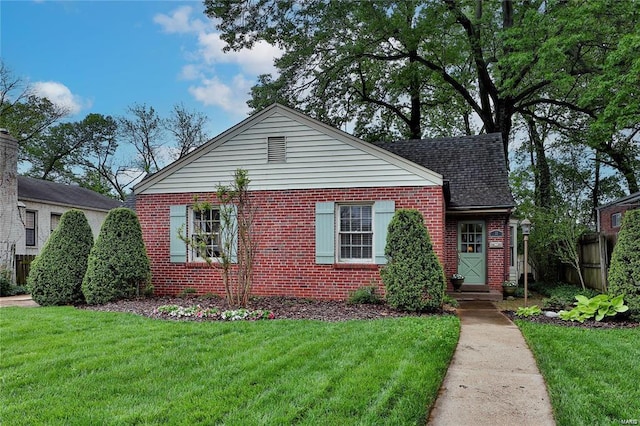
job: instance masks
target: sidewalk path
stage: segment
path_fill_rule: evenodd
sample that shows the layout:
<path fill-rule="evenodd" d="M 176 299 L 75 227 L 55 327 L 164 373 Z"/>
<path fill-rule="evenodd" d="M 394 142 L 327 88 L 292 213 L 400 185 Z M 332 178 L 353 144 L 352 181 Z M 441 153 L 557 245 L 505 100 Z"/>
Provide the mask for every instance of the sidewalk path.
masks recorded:
<path fill-rule="evenodd" d="M 546 385 L 538 369 L 534 359 L 518 328 L 490 302 L 460 302 L 459 313 L 461 320 L 461 334 L 454 356 L 427 424 L 432 426 L 483 425 L 534 425 L 538 426 L 555 425 Z"/>
<path fill-rule="evenodd" d="M 40 305 L 33 301 L 30 295 L 17 295 L 19 296 L 0 297 L 0 308 L 5 307 L 13 306 L 28 307 L 36 307 Z"/>

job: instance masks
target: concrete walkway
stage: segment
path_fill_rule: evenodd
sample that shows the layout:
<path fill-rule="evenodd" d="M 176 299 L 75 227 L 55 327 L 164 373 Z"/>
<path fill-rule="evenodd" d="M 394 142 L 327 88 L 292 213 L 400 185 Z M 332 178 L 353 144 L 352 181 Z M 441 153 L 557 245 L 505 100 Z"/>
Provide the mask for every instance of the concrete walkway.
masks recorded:
<path fill-rule="evenodd" d="M 555 425 L 546 385 L 539 371 L 532 355 L 518 328 L 490 302 L 460 302 L 459 313 L 461 320 L 461 334 L 454 356 L 427 424 L 436 426 L 445 425 L 489 425 L 493 426 L 502 425 Z"/>
<path fill-rule="evenodd" d="M 40 305 L 33 301 L 30 295 L 17 295 L 19 296 L 0 297 L 0 308 L 5 307 L 13 306 L 28 307 L 36 307 Z"/>

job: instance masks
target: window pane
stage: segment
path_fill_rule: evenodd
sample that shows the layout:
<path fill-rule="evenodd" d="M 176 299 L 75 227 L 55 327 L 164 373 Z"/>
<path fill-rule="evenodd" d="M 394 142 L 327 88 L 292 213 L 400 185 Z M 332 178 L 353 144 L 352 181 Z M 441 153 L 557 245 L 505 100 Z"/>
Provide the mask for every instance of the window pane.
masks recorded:
<path fill-rule="evenodd" d="M 205 257 L 212 258 L 216 258 L 220 256 L 220 213 L 218 209 L 212 209 L 203 211 L 193 211 L 193 224 L 192 239 L 199 242 L 199 248 L 191 251 L 194 258 L 201 258 Z"/>
<path fill-rule="evenodd" d="M 338 232 L 339 234 L 339 247 L 340 259 L 347 260 L 372 259 L 373 250 L 372 243 L 373 239 L 372 228 L 372 205 L 344 205 L 339 208 L 340 215 Z"/>

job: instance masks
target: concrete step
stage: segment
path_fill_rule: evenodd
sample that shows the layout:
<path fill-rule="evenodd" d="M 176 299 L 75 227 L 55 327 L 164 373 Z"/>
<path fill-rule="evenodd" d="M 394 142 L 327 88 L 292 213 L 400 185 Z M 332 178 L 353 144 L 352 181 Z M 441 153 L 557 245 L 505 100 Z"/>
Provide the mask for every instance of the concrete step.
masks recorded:
<path fill-rule="evenodd" d="M 466 291 L 457 292 L 457 291 L 448 290 L 447 293 L 450 296 L 459 301 L 499 301 L 503 300 L 503 295 L 501 291 L 491 290 L 487 292 L 483 291 L 482 292 Z"/>

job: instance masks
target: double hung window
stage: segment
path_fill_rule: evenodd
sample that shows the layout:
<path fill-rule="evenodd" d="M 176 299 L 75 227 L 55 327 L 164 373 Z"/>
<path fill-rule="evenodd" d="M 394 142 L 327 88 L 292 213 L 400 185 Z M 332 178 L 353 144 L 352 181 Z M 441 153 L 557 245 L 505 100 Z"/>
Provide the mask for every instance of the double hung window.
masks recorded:
<path fill-rule="evenodd" d="M 373 262 L 373 228 L 372 205 L 353 205 L 338 205 L 339 212 L 338 217 L 338 250 L 340 262 Z"/>
<path fill-rule="evenodd" d="M 220 212 L 218 208 L 213 208 L 205 210 L 197 210 L 191 209 L 191 220 L 190 233 L 192 241 L 197 242 L 196 246 L 191 249 L 191 261 L 204 261 L 206 258 L 213 259 L 220 257 Z"/>
<path fill-rule="evenodd" d="M 25 223 L 25 227 L 26 235 L 25 233 L 26 241 L 26 246 L 31 247 L 36 247 L 36 231 L 37 215 L 35 211 L 26 211 Z"/>

